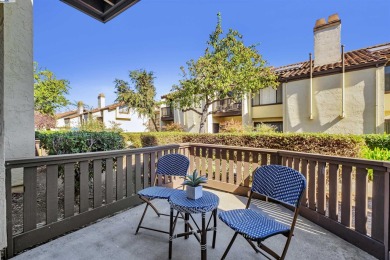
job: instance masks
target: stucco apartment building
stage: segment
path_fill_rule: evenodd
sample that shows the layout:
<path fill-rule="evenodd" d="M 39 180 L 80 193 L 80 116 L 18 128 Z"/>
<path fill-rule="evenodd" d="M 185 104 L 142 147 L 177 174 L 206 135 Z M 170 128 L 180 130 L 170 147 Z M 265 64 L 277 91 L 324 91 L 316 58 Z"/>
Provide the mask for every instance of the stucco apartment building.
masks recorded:
<path fill-rule="evenodd" d="M 138 116 L 138 114 L 132 109 L 119 103 L 115 103 L 110 105 L 106 105 L 105 99 L 105 95 L 102 93 L 98 95 L 98 107 L 95 109 L 85 110 L 83 105 L 79 104 L 78 109 L 61 113 L 56 115 L 56 127 L 59 128 L 67 127 L 70 128 L 77 128 L 83 123 L 85 123 L 92 118 L 101 121 L 105 127 L 111 127 L 115 124 L 119 127 L 126 132 L 143 132 L 147 130 L 147 126 L 148 120 L 144 118 Z"/>
<path fill-rule="evenodd" d="M 337 14 L 329 16 L 328 20 L 322 19 L 317 20 L 314 27 L 314 58 L 310 55 L 306 61 L 275 68 L 275 72 L 279 77 L 280 84 L 277 89 L 266 88 L 253 95 L 248 95 L 240 103 L 236 103 L 229 99 L 222 100 L 213 104 L 214 114 L 209 116 L 207 122 L 207 132 L 212 133 L 218 132 L 221 123 L 233 119 L 240 122 L 244 125 L 255 126 L 261 123 L 274 125 L 279 131 L 288 132 L 312 132 L 364 134 L 390 132 L 390 68 L 390 43 L 386 43 L 350 51 L 344 51 L 344 46 L 341 45 L 341 21 Z M 173 111 L 169 108 L 161 108 L 161 115 L 162 125 L 171 122 L 180 123 L 188 132 L 198 132 L 199 116 L 192 112 Z M 167 114 L 171 115 L 163 117 Z"/>

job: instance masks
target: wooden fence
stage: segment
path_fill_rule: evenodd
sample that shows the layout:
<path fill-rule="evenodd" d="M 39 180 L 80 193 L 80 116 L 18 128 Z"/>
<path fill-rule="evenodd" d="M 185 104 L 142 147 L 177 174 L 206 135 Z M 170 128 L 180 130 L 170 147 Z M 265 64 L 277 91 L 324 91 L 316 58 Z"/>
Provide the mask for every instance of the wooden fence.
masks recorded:
<path fill-rule="evenodd" d="M 28 248 L 88 224 L 106 216 L 141 203 L 136 195 L 137 191 L 150 185 L 155 176 L 156 161 L 163 155 L 169 153 L 181 153 L 190 157 L 190 171 L 197 169 L 208 177 L 207 187 L 245 196 L 250 191 L 253 170 L 262 165 L 275 164 L 285 165 L 300 171 L 307 179 L 307 188 L 301 202 L 301 215 L 380 259 L 389 259 L 389 178 L 390 164 L 385 162 L 276 150 L 201 144 L 181 144 L 137 149 L 44 157 L 6 161 L 7 222 L 8 244 L 7 253 L 9 257 Z M 15 212 L 12 199 L 11 183 L 12 169 L 23 168 L 24 178 L 24 188 L 22 204 L 23 212 Z M 43 191 L 44 197 L 44 213 L 38 212 L 37 196 L 42 196 L 36 181 L 43 176 L 45 178 Z M 19 230 L 15 228 L 18 215 L 23 215 Z M 170 182 L 159 177 L 158 185 Z"/>

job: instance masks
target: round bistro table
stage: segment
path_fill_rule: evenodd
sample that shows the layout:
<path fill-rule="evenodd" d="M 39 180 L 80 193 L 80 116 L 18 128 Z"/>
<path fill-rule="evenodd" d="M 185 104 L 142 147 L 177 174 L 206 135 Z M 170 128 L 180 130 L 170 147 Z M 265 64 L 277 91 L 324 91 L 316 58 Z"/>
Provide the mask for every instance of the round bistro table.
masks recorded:
<path fill-rule="evenodd" d="M 169 260 L 172 256 L 172 249 L 173 239 L 184 236 L 186 239 L 191 234 L 195 236 L 200 243 L 201 247 L 201 260 L 207 260 L 207 231 L 213 231 L 213 239 L 212 248 L 215 248 L 215 244 L 217 223 L 217 208 L 219 204 L 219 197 L 211 192 L 203 191 L 203 195 L 201 198 L 194 200 L 187 198 L 185 191 L 178 191 L 171 195 L 169 199 L 170 207 L 170 227 L 169 250 Z M 174 210 L 185 214 L 185 229 L 184 233 L 176 234 L 174 236 L 174 231 L 176 224 L 177 218 L 173 219 Z M 202 214 L 202 222 L 200 228 L 192 216 L 192 214 Z M 206 212 L 212 212 L 212 213 L 206 227 Z M 191 218 L 197 228 L 195 231 L 189 223 L 189 218 Z M 213 227 L 209 227 L 212 217 L 214 226 Z M 197 234 L 201 235 L 200 240 Z"/>

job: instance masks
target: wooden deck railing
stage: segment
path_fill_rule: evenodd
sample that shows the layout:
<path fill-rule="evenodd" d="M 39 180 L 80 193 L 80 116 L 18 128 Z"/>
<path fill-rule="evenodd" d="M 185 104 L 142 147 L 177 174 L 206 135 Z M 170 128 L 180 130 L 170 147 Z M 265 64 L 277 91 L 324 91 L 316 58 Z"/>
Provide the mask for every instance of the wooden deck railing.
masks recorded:
<path fill-rule="evenodd" d="M 8 241 L 7 256 L 10 257 L 26 249 L 91 223 L 97 220 L 141 203 L 136 193 L 140 189 L 150 186 L 155 177 L 155 167 L 157 159 L 167 153 L 186 153 L 186 145 L 168 145 L 163 146 L 137 149 L 51 156 L 30 158 L 6 161 L 6 189 L 7 211 L 7 235 Z M 21 198 L 17 199 L 17 194 L 12 193 L 11 182 L 13 169 L 23 168 L 23 193 Z M 159 177 L 158 184 L 162 185 L 169 182 Z"/>
<path fill-rule="evenodd" d="M 390 164 L 385 162 L 276 150 L 203 144 L 182 144 L 127 150 L 31 158 L 6 161 L 7 222 L 8 242 L 7 253 L 11 256 L 25 249 L 90 223 L 96 220 L 140 203 L 136 193 L 139 189 L 149 186 L 154 178 L 156 162 L 161 155 L 168 153 L 182 153 L 190 157 L 190 170 L 198 169 L 202 175 L 207 175 L 209 180 L 206 186 L 239 195 L 247 195 L 251 185 L 253 170 L 262 165 L 275 164 L 285 165 L 300 171 L 306 176 L 308 185 L 301 203 L 301 215 L 380 259 L 388 259 L 389 245 L 389 178 Z M 24 182 L 23 198 L 20 202 L 12 201 L 11 180 L 13 168 L 23 168 Z M 37 199 L 45 201 L 43 213 L 39 212 Z M 22 203 L 23 212 L 15 210 L 14 203 Z M 44 178 L 43 189 L 37 184 L 38 178 Z M 23 216 L 19 228 L 15 224 L 18 220 L 18 214 Z M 169 181 L 159 178 L 158 183 L 161 185 Z M 372 181 L 367 180 L 372 171 Z"/>

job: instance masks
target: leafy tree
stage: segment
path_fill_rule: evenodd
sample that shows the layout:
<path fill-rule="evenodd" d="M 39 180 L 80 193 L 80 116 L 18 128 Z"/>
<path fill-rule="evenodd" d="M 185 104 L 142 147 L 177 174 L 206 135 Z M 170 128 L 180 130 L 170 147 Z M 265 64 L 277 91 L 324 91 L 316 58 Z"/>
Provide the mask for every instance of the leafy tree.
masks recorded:
<path fill-rule="evenodd" d="M 148 118 L 152 123 L 156 131 L 158 131 L 157 120 L 155 114 L 155 110 L 159 103 L 155 99 L 156 93 L 156 89 L 154 85 L 154 73 L 143 70 L 134 70 L 129 72 L 129 76 L 133 87 L 131 87 L 129 83 L 123 80 L 115 79 L 115 85 L 117 97 L 116 101 L 122 102 L 130 108 L 134 108 L 140 117 L 143 116 Z"/>
<path fill-rule="evenodd" d="M 38 65 L 36 62 L 34 65 L 34 94 L 35 110 L 43 114 L 54 115 L 56 109 L 66 106 L 70 104 L 69 100 L 64 96 L 69 93 L 70 86 L 68 81 L 64 79 L 57 79 L 53 72 L 46 69 L 44 70 L 38 70 Z"/>
<path fill-rule="evenodd" d="M 171 92 L 168 96 L 168 100 L 175 106 L 187 111 L 191 110 L 201 116 L 199 133 L 205 132 L 205 125 L 208 115 L 212 113 L 209 108 L 213 103 L 225 98 L 232 98 L 236 101 L 241 101 L 243 97 L 249 93 L 256 93 L 262 88 L 269 86 L 275 88 L 278 84 L 277 77 L 270 68 L 266 66 L 266 62 L 258 52 L 255 45 L 245 46 L 242 35 L 237 31 L 230 29 L 224 37 L 221 22 L 221 16 L 218 12 L 218 20 L 215 31 L 210 34 L 204 54 L 197 60 L 191 60 L 187 62 L 187 70 L 182 66 L 183 79 L 179 81 L 179 85 L 174 85 Z M 201 107 L 200 110 L 194 108 L 194 106 Z"/>

